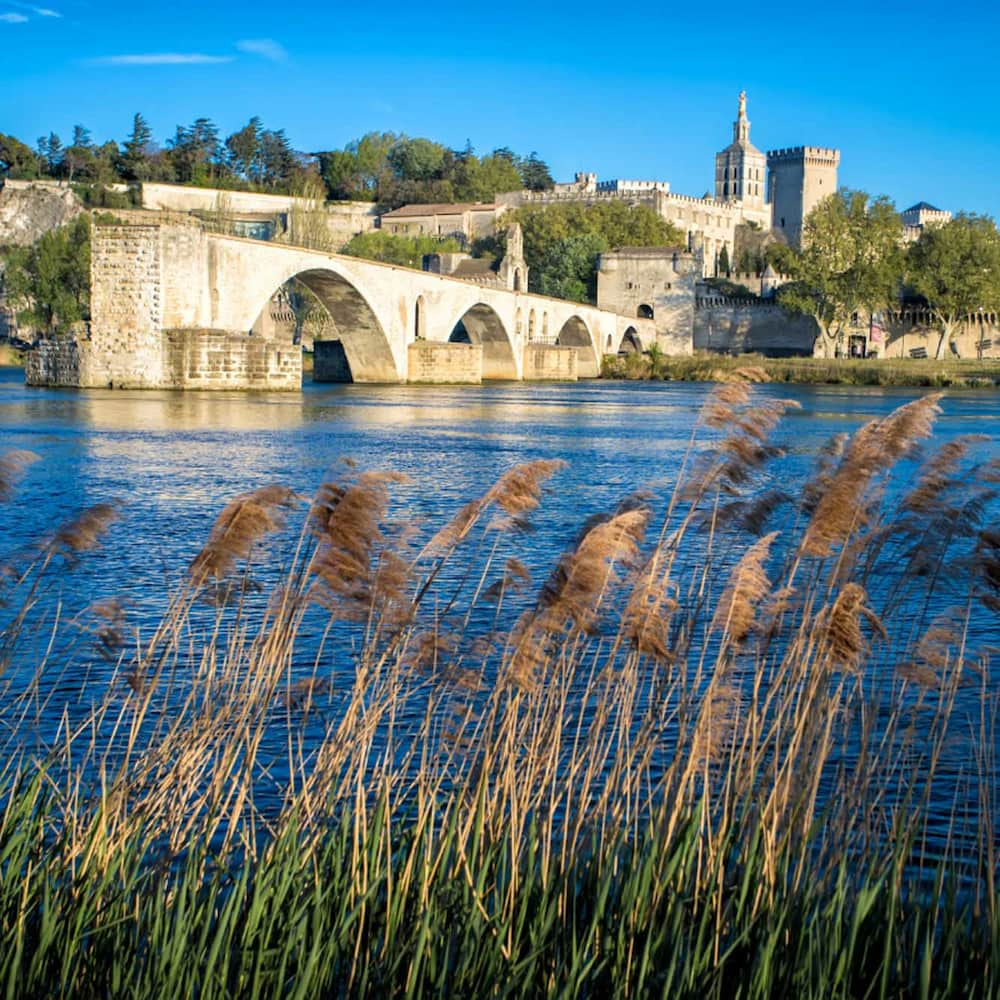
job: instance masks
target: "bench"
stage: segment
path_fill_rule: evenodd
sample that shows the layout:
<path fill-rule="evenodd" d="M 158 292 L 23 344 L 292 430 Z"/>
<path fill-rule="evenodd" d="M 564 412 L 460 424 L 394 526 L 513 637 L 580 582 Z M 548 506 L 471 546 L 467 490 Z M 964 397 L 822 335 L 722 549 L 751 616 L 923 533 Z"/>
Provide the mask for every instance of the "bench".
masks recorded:
<path fill-rule="evenodd" d="M 917 347 L 909 350 L 909 355 L 911 359 L 925 359 L 928 357 L 926 347 Z"/>

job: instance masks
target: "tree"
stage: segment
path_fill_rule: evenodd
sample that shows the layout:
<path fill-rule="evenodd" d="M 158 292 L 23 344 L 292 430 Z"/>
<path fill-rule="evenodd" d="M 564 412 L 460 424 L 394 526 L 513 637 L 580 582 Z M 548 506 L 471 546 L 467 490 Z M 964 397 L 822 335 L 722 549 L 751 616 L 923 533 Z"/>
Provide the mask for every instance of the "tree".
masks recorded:
<path fill-rule="evenodd" d="M 4 274 L 4 284 L 8 298 L 17 313 L 19 322 L 50 334 L 66 330 L 71 325 L 89 316 L 90 273 L 90 220 L 88 215 L 81 215 L 65 227 L 47 233 L 32 247 L 15 249 L 9 253 Z"/>
<path fill-rule="evenodd" d="M 230 169 L 239 177 L 252 183 L 256 183 L 260 175 L 260 156 L 262 125 L 260 118 L 255 116 L 243 128 L 232 134 L 225 141 Z"/>
<path fill-rule="evenodd" d="M 941 331 L 935 355 L 939 361 L 943 356 L 946 342 L 952 343 L 956 327 L 968 316 L 980 309 L 990 311 L 1000 309 L 1000 236 L 992 219 L 972 214 L 961 214 L 941 226 L 925 226 L 918 241 L 911 245 L 907 258 L 907 278 L 915 292 L 925 298 Z"/>
<path fill-rule="evenodd" d="M 423 257 L 428 254 L 460 252 L 462 248 L 458 241 L 452 237 L 442 238 L 431 236 L 399 236 L 377 230 L 356 235 L 343 248 L 340 253 L 351 256 L 418 269 L 422 269 Z"/>
<path fill-rule="evenodd" d="M 167 143 L 176 180 L 181 183 L 202 184 L 218 177 L 224 158 L 222 154 L 218 128 L 208 118 L 199 118 L 188 128 L 177 126 L 174 138 Z"/>
<path fill-rule="evenodd" d="M 779 291 L 779 302 L 789 310 L 814 317 L 820 330 L 813 349 L 816 356 L 829 357 L 834 353 L 853 314 L 862 309 L 872 312 L 885 307 L 896 298 L 902 274 L 901 224 L 892 202 L 884 197 L 871 198 L 866 192 L 843 189 L 819 203 L 807 217 L 803 229 L 802 248 L 792 262 L 791 276 L 794 280 Z"/>
<path fill-rule="evenodd" d="M 148 180 L 151 166 L 150 161 L 155 149 L 152 142 L 152 130 L 141 114 L 135 113 L 132 130 L 122 147 L 121 164 L 121 174 L 127 180 Z"/>
<path fill-rule="evenodd" d="M 596 233 L 583 233 L 564 238 L 551 244 L 539 265 L 538 291 L 542 294 L 571 301 L 592 302 L 596 300 L 596 268 L 599 255 L 609 248 L 604 237 Z"/>
<path fill-rule="evenodd" d="M 728 249 L 724 244 L 718 258 L 718 273 L 720 276 L 724 275 L 728 277 L 731 270 Z"/>
<path fill-rule="evenodd" d="M 536 191 L 549 190 L 555 185 L 547 164 L 538 157 L 536 152 L 532 151 L 527 158 L 520 163 L 520 171 L 522 186 L 527 189 Z"/>
<path fill-rule="evenodd" d="M 461 200 L 466 201 L 492 202 L 497 193 L 515 191 L 521 188 L 521 178 L 517 167 L 512 160 L 508 150 L 498 150 L 493 153 L 480 159 L 467 150 L 456 159 L 455 195 Z"/>
<path fill-rule="evenodd" d="M 27 145 L 14 137 L 0 133 L 0 171 L 4 176 L 19 179 L 33 178 L 38 176 L 39 159 L 35 152 Z"/>
<path fill-rule="evenodd" d="M 420 138 L 411 139 L 401 138 L 389 150 L 387 160 L 395 175 L 400 181 L 424 181 L 441 178 L 445 160 L 446 150 L 444 146 L 426 139 Z"/>
<path fill-rule="evenodd" d="M 647 206 L 629 204 L 616 200 L 589 205 L 574 201 L 548 206 L 525 206 L 505 216 L 505 221 L 521 223 L 524 239 L 524 255 L 530 269 L 529 286 L 531 291 L 541 292 L 543 288 L 568 287 L 565 270 L 558 260 L 560 242 L 587 235 L 599 237 L 604 249 L 625 246 L 683 246 L 685 241 L 682 233 Z M 582 244 L 568 244 L 577 267 L 583 251 Z M 594 296 L 595 284 L 592 274 L 584 282 L 590 301 Z M 577 270 L 577 279 L 584 281 Z"/>

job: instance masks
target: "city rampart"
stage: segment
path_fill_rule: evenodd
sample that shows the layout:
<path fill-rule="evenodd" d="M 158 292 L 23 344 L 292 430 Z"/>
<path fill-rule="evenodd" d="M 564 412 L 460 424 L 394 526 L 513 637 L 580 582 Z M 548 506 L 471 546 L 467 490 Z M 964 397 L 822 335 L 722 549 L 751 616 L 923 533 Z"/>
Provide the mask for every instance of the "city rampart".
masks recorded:
<path fill-rule="evenodd" d="M 699 299 L 694 312 L 693 341 L 695 350 L 732 354 L 753 352 L 771 356 L 812 355 L 818 328 L 811 317 L 790 314 L 778 305 L 749 299 L 730 299 L 720 295 Z"/>

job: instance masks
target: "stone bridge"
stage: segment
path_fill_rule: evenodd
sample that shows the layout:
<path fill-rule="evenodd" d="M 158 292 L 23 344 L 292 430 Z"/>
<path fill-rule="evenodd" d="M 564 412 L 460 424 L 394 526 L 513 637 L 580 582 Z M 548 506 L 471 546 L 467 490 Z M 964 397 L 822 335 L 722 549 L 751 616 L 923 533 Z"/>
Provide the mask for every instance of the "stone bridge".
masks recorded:
<path fill-rule="evenodd" d="M 253 332 L 276 291 L 293 278 L 311 290 L 330 313 L 351 380 L 368 382 L 435 381 L 433 353 L 467 352 L 485 379 L 596 376 L 602 354 L 648 347 L 656 338 L 653 321 L 621 316 L 595 307 L 339 255 L 210 233 L 193 225 L 96 226 L 93 233 L 91 323 L 89 340 L 79 342 L 79 384 L 135 387 L 293 388 L 296 345 Z M 441 381 L 474 380 L 448 377 L 456 369 L 452 361 L 441 368 Z M 432 362 L 420 354 L 429 348 Z"/>

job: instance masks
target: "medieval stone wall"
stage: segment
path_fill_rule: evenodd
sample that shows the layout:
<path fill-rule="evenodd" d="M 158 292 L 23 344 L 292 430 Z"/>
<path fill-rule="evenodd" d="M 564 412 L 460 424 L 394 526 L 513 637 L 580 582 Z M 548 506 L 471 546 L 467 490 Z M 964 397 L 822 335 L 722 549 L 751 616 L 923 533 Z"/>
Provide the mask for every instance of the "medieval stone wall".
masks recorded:
<path fill-rule="evenodd" d="M 408 383 L 478 384 L 482 382 L 483 350 L 482 345 L 424 341 L 419 341 L 408 345 Z"/>
<path fill-rule="evenodd" d="M 72 338 L 60 338 L 58 339 L 43 339 L 31 350 L 25 352 L 25 383 L 30 386 L 73 387 L 81 386 L 81 358 L 78 343 Z"/>
<path fill-rule="evenodd" d="M 300 390 L 302 377 L 301 351 L 297 345 L 250 336 L 207 330 L 164 330 L 164 381 L 166 387 L 174 388 L 219 390 L 230 389 Z"/>
<path fill-rule="evenodd" d="M 530 343 L 524 347 L 524 379 L 528 381 L 574 381 L 578 380 L 579 362 L 579 355 L 576 348 Z"/>
<path fill-rule="evenodd" d="M 719 299 L 708 305 L 700 303 L 694 312 L 693 343 L 695 350 L 734 354 L 754 352 L 770 356 L 811 355 L 818 329 L 812 317 L 791 316 L 777 305 Z"/>

